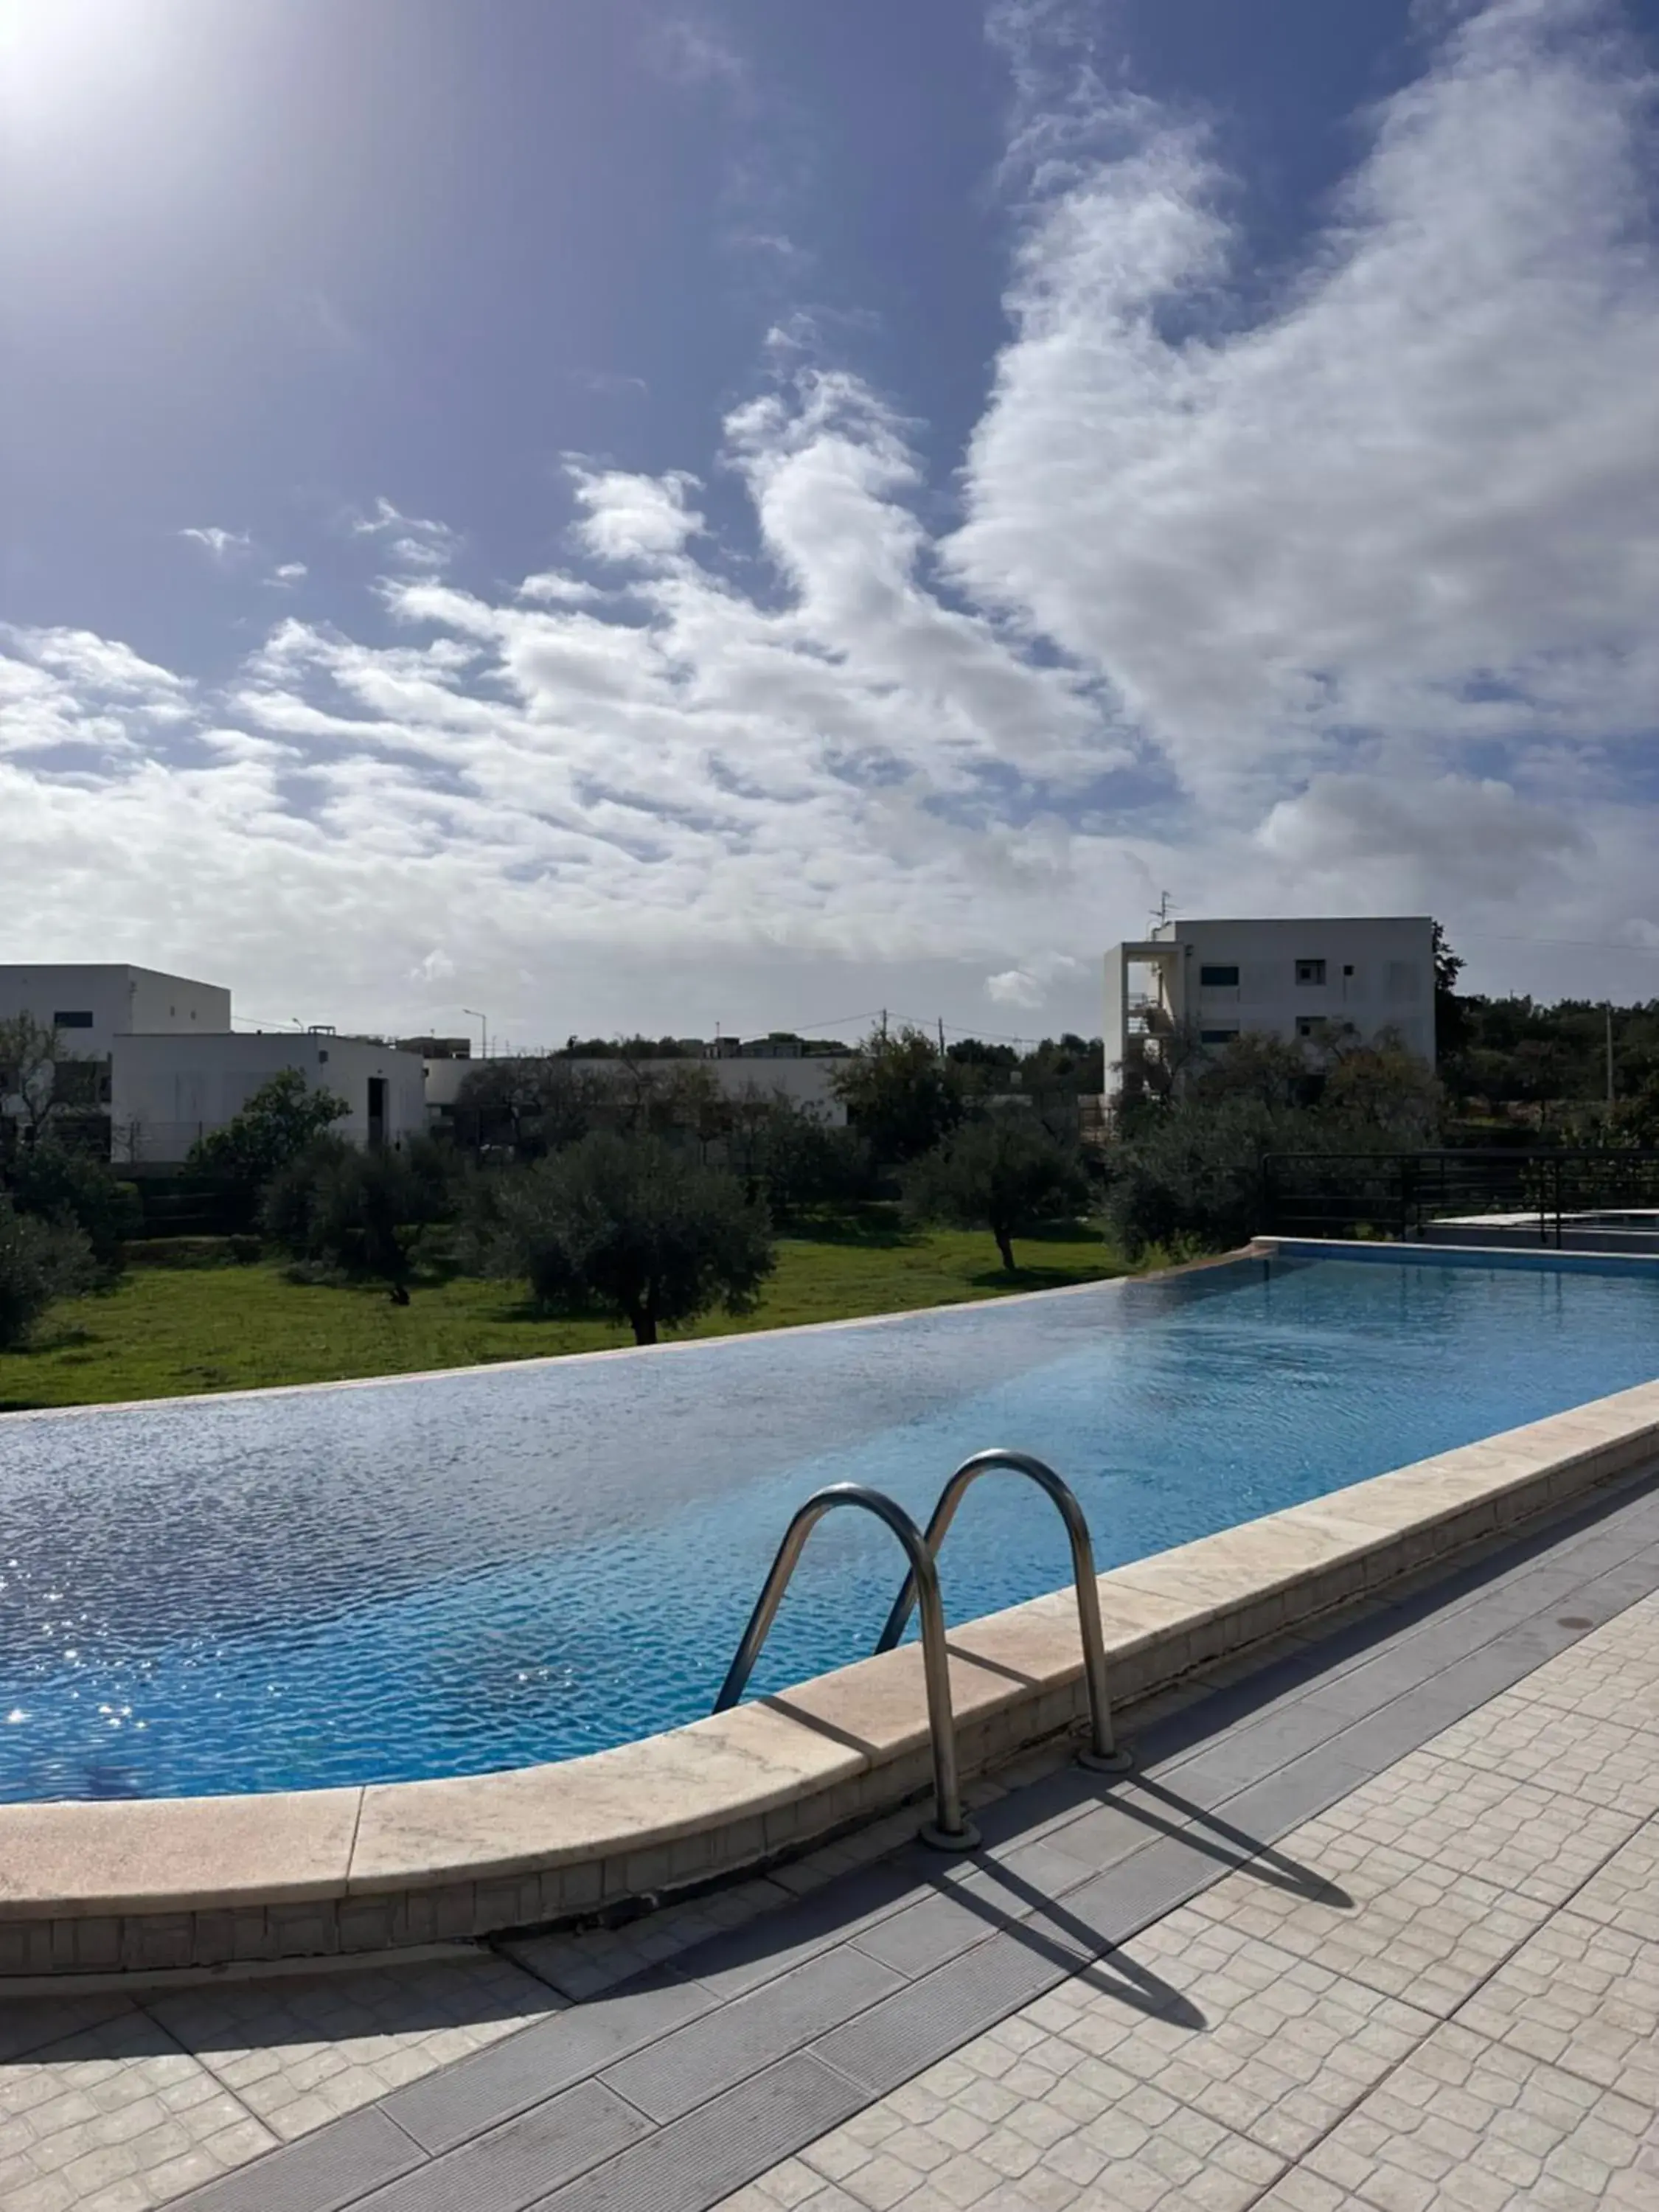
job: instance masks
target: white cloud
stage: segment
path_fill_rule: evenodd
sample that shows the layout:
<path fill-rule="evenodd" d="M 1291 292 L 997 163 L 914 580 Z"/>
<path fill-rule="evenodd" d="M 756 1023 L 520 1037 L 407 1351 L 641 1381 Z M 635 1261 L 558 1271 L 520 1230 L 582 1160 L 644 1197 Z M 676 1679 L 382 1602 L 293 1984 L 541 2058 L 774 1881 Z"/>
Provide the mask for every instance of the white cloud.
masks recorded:
<path fill-rule="evenodd" d="M 1057 982 L 1076 975 L 1084 965 L 1075 956 L 1051 950 L 1032 953 L 1019 965 L 987 976 L 984 993 L 994 1004 L 1030 1010 L 1044 1006 Z"/>
<path fill-rule="evenodd" d="M 647 58 L 669 80 L 695 87 L 716 86 L 729 92 L 744 93 L 750 84 L 750 70 L 742 53 L 709 16 L 686 13 L 668 16 L 655 25 L 644 49 Z"/>
<path fill-rule="evenodd" d="M 216 526 L 185 527 L 177 533 L 181 538 L 199 544 L 216 562 L 226 562 L 251 550 L 252 541 L 250 533 L 234 532 Z"/>
<path fill-rule="evenodd" d="M 307 576 L 309 571 L 306 563 L 295 561 L 279 564 L 264 581 L 275 588 L 291 588 Z"/>
<path fill-rule="evenodd" d="M 459 535 L 442 522 L 404 514 L 385 495 L 379 495 L 370 511 L 349 519 L 350 535 L 378 540 L 390 562 L 400 568 L 436 574 L 447 567 L 459 548 Z"/>
<path fill-rule="evenodd" d="M 680 471 L 653 477 L 613 470 L 595 471 L 574 459 L 567 466 L 583 517 L 572 531 L 577 544 L 592 557 L 609 563 L 657 562 L 674 559 L 703 528 L 703 518 L 688 503 L 689 495 L 698 488 L 696 478 Z"/>
<path fill-rule="evenodd" d="M 1659 697 L 1650 614 L 1659 568 L 1659 282 L 1638 217 L 1637 89 L 1605 16 L 1571 0 L 1509 0 L 1455 28 L 1419 82 L 1380 109 L 1334 222 L 1248 322 L 1225 186 L 1189 128 L 1097 83 L 1062 38 L 1063 9 L 1004 9 L 1022 100 L 1012 177 L 1025 198 L 1008 338 L 961 478 L 962 526 L 941 541 L 913 424 L 817 347 L 776 351 L 774 384 L 732 413 L 709 459 L 750 509 L 734 544 L 696 476 L 573 463 L 572 562 L 489 593 L 443 578 L 456 533 L 380 501 L 350 527 L 388 555 L 378 589 L 395 641 L 289 618 L 210 697 L 118 643 L 67 629 L 0 638 L 0 804 L 9 863 L 47 889 L 30 926 L 91 951 L 113 912 L 173 963 L 230 969 L 249 994 L 283 987 L 349 1020 L 424 1026 L 441 959 L 471 977 L 514 1035 L 807 1023 L 835 1006 L 920 1004 L 964 1024 L 989 1004 L 1092 1030 L 1098 947 L 1139 929 L 1164 886 L 1188 911 L 1434 910 L 1467 940 L 1552 936 L 1632 946 L 1607 987 L 1651 994 L 1659 811 L 1630 781 Z M 1518 950 L 1506 979 L 1548 988 L 1547 959 Z"/>
<path fill-rule="evenodd" d="M 1455 30 L 1430 72 L 1379 110 L 1372 149 L 1349 180 L 1336 221 L 1264 313 L 1245 326 L 1224 319 L 1244 250 L 1200 140 L 1149 107 L 1114 99 L 1084 109 L 1115 150 L 1042 162 L 1010 302 L 1018 323 L 969 453 L 966 523 L 946 550 L 954 575 L 1096 666 L 1195 789 L 1235 773 L 1316 757 L 1337 732 L 1417 732 L 1438 743 L 1528 733 L 1580 737 L 1647 729 L 1659 684 L 1650 612 L 1659 568 L 1659 281 L 1642 241 L 1645 81 L 1613 36 L 1613 15 L 1577 0 L 1502 0 Z"/>
<path fill-rule="evenodd" d="M 410 970 L 410 980 L 428 985 L 451 979 L 456 974 L 456 965 L 453 960 L 440 948 L 432 948 Z"/>

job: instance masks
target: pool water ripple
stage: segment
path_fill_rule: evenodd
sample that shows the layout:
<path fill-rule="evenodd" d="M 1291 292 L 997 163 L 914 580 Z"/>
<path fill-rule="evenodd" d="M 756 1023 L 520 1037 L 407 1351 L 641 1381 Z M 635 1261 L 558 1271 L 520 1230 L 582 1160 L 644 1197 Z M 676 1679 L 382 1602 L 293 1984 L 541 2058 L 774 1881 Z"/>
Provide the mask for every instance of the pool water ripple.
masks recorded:
<path fill-rule="evenodd" d="M 470 1773 L 558 1758 L 627 1741 L 706 1712 L 789 1512 L 823 1481 L 872 1481 L 923 1517 L 951 1467 L 987 1443 L 1012 1444 L 1048 1458 L 1080 1494 L 1106 1568 L 1642 1381 L 1659 1373 L 1659 1275 L 1320 1261 L 1277 1263 L 826 1330 L 714 1340 L 656 1357 L 546 1364 L 341 1389 L 0 1420 L 0 1797 L 9 1801 L 246 1791 Z M 817 1530 L 753 1683 L 772 1690 L 868 1652 L 902 1571 L 890 1537 L 859 1517 L 836 1515 Z M 964 1504 L 941 1567 L 948 1615 L 960 1621 L 1060 1585 L 1068 1565 L 1058 1517 L 1023 1484 L 989 1480 Z"/>

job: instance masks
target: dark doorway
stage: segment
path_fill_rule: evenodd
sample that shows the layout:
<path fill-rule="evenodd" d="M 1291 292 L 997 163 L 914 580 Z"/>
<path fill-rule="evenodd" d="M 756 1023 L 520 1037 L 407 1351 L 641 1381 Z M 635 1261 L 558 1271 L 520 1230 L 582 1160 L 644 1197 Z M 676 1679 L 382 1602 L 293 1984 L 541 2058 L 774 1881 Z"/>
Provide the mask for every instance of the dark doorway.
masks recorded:
<path fill-rule="evenodd" d="M 368 1140 L 371 1146 L 378 1147 L 384 1145 L 386 1138 L 387 1083 L 386 1078 L 368 1078 Z"/>

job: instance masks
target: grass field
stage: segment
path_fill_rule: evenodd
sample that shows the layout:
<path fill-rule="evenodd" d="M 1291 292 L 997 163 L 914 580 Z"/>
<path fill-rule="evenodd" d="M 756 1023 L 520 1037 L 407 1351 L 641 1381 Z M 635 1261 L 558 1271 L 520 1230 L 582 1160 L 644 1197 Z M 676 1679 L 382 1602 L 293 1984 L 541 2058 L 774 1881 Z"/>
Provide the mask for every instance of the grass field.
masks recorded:
<path fill-rule="evenodd" d="M 459 1278 L 417 1285 L 406 1309 L 392 1306 L 383 1289 L 292 1284 L 276 1265 L 132 1268 L 112 1291 L 64 1304 L 50 1312 L 31 1350 L 0 1355 L 0 1412 L 398 1373 L 607 1348 L 632 1341 L 628 1329 L 592 1321 L 536 1317 L 512 1285 Z M 1004 1273 L 989 1236 L 939 1230 L 910 1233 L 876 1210 L 859 1218 L 823 1222 L 779 1240 L 779 1264 L 757 1312 L 738 1321 L 717 1312 L 689 1334 L 708 1335 L 919 1308 L 1094 1280 L 1125 1271 L 1100 1234 L 1077 1224 L 1017 1243 L 1019 1273 Z"/>

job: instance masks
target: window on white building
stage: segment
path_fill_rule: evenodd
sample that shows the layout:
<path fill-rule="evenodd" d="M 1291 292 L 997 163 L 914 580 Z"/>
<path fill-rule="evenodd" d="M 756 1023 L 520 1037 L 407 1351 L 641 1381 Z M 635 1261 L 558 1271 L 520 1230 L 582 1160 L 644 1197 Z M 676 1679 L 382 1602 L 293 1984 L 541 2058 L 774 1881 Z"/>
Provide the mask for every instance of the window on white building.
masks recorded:
<path fill-rule="evenodd" d="M 1200 966 L 1200 988 L 1236 988 L 1239 987 L 1240 973 L 1237 964 L 1209 964 Z"/>
<path fill-rule="evenodd" d="M 1323 986 L 1327 980 L 1327 962 L 1322 959 L 1300 959 L 1295 962 L 1295 980 L 1297 986 Z"/>

